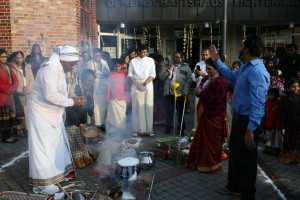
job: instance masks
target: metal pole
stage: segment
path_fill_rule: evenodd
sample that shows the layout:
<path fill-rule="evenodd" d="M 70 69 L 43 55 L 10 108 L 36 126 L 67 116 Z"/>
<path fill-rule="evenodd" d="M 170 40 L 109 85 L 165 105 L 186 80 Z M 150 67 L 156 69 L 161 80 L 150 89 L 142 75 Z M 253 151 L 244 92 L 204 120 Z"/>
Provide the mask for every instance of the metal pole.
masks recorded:
<path fill-rule="evenodd" d="M 227 0 L 224 0 L 223 7 L 223 23 L 222 30 L 223 28 L 222 35 L 222 41 L 221 56 L 225 58 L 226 54 L 226 48 L 227 32 Z"/>

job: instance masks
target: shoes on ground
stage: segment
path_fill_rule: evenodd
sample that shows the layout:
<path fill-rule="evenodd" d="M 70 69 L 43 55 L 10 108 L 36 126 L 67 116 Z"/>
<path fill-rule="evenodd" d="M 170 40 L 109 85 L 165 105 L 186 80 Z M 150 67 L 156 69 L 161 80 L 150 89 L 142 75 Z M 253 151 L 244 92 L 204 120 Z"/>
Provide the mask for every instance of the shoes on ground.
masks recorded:
<path fill-rule="evenodd" d="M 18 141 L 18 139 L 13 137 L 10 137 L 2 142 L 7 143 L 16 143 L 14 142 Z"/>
<path fill-rule="evenodd" d="M 50 185 L 46 186 L 34 186 L 33 189 L 33 193 L 38 194 L 43 194 L 54 195 L 54 194 L 59 192 L 59 190 L 58 186 L 54 185 Z"/>
<path fill-rule="evenodd" d="M 234 192 L 230 190 L 226 187 L 220 187 L 222 188 L 218 188 L 217 191 L 218 192 L 222 194 L 229 195 L 240 196 L 241 194 L 242 193 Z"/>

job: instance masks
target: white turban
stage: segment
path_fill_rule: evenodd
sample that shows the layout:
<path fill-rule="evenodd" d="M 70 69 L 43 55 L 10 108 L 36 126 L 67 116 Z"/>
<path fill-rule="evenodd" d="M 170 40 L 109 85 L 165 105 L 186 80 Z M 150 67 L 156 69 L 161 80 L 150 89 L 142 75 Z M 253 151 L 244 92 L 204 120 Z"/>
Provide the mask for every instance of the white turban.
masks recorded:
<path fill-rule="evenodd" d="M 59 47 L 59 59 L 62 61 L 71 62 L 80 60 L 79 59 L 79 54 L 78 50 L 74 47 L 66 45 L 65 46 Z"/>

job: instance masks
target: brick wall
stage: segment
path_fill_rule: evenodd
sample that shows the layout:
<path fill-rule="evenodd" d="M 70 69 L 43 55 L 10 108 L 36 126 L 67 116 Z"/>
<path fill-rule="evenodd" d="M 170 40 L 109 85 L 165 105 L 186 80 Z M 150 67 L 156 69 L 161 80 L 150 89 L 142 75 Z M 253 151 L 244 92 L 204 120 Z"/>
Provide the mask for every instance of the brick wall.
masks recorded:
<path fill-rule="evenodd" d="M 94 47 L 98 47 L 98 32 L 96 20 L 96 0 L 93 0 L 92 3 L 92 14 L 91 18 L 92 24 L 92 32 L 91 36 L 92 40 L 92 46 Z"/>
<path fill-rule="evenodd" d="M 13 51 L 22 50 L 27 55 L 31 52 L 31 48 L 34 43 L 38 43 L 41 47 L 42 51 L 45 56 L 50 56 L 52 52 L 53 47 L 66 44 L 78 47 L 79 49 L 82 36 L 81 37 L 80 18 L 80 0 L 9 0 L 0 0 L 0 8 L 1 20 L 0 27 L 1 31 L 0 40 L 0 45 L 4 44 L 5 48 L 10 52 Z M 4 43 L 4 38 L 9 38 L 11 35 L 11 41 Z M 4 12 L 4 16 L 6 21 L 2 21 L 2 9 Z M 2 29 L 7 30 L 7 33 L 2 33 Z M 95 18 L 91 24 L 96 24 Z M 95 0 L 92 0 L 94 5 L 95 6 Z"/>
<path fill-rule="evenodd" d="M 11 22 L 10 15 L 10 7 L 9 0 L 0 0 L 0 48 L 3 49 L 8 50 L 6 51 L 11 52 L 12 48 L 11 33 L 11 25 L 10 20 Z"/>

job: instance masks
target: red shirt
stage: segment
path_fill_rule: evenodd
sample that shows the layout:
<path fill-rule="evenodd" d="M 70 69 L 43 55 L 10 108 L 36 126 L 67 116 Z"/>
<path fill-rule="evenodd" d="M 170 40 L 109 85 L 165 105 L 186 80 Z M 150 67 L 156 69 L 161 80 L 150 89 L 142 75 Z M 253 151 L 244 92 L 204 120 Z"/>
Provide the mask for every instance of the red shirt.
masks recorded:
<path fill-rule="evenodd" d="M 17 88 L 18 86 L 18 80 L 15 74 L 12 69 L 7 66 L 9 65 L 5 65 L 8 67 L 10 73 L 7 72 L 4 66 L 4 64 L 0 63 L 0 106 L 13 106 L 14 104 L 13 105 L 12 95 Z M 12 79 L 12 84 L 11 81 L 11 77 Z"/>
<path fill-rule="evenodd" d="M 118 73 L 113 71 L 114 72 L 110 72 L 108 79 L 107 90 L 107 103 L 111 102 L 109 101 L 114 99 L 121 100 L 126 100 L 128 103 L 129 98 L 129 94 L 127 78 L 126 73 L 123 71 L 122 71 Z"/>
<path fill-rule="evenodd" d="M 279 116 L 277 111 L 278 105 L 278 100 L 272 101 L 267 100 L 265 104 L 265 113 L 266 111 L 265 118 L 265 128 L 273 129 L 277 129 L 281 128 L 282 124 L 282 122 Z"/>

